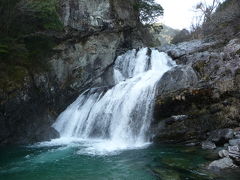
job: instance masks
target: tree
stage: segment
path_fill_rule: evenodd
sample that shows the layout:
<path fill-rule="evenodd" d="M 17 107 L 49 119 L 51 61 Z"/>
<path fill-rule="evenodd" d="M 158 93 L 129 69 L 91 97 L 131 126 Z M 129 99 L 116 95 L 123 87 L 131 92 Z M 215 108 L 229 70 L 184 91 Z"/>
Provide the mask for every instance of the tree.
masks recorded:
<path fill-rule="evenodd" d="M 191 39 L 191 36 L 189 31 L 185 29 L 181 30 L 178 34 L 175 35 L 171 42 L 171 43 L 176 44 L 182 42 L 187 41 Z"/>
<path fill-rule="evenodd" d="M 139 17 L 141 22 L 145 24 L 152 24 L 157 21 L 156 20 L 157 18 L 163 15 L 164 11 L 161 5 L 155 2 L 155 0 L 139 0 L 137 4 L 136 3 L 136 7 L 139 11 L 140 16 Z"/>
<path fill-rule="evenodd" d="M 212 26 L 217 26 L 216 18 L 214 18 L 214 17 L 216 13 L 215 13 L 217 9 L 221 4 L 224 0 L 212 0 L 211 3 L 207 3 L 206 0 L 203 0 L 200 2 L 195 6 L 193 11 L 197 14 L 196 15 L 193 19 L 191 26 L 192 38 L 202 38 L 204 35 L 204 31 L 210 28 L 212 28 Z"/>
<path fill-rule="evenodd" d="M 211 20 L 211 17 L 213 13 L 214 13 L 217 8 L 221 3 L 224 0 L 213 0 L 211 4 L 207 4 L 206 1 L 203 1 L 197 4 L 195 8 L 196 11 L 200 12 L 200 16 L 202 17 L 203 22 L 206 22 Z"/>
<path fill-rule="evenodd" d="M 240 25 L 239 27 L 240 17 L 240 1 L 238 0 L 212 0 L 212 4 L 207 4 L 205 0 L 195 6 L 195 11 L 197 14 L 191 27 L 191 31 L 192 38 L 200 38 L 211 37 L 218 38 L 227 39 L 233 36 L 240 31 Z"/>
<path fill-rule="evenodd" d="M 197 14 L 193 19 L 193 21 L 191 27 L 193 32 L 199 31 L 199 29 L 201 29 L 202 24 L 207 22 L 212 21 L 212 18 L 211 18 L 216 9 L 217 9 L 223 0 L 211 0 L 213 1 L 209 4 L 204 0 L 203 0 L 197 4 L 194 8 L 193 11 Z"/>

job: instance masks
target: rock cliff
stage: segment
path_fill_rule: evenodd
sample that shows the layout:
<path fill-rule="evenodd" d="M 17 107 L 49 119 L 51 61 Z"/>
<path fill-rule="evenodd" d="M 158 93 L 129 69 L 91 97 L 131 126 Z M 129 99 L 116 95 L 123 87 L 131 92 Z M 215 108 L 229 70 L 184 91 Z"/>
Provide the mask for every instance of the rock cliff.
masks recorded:
<path fill-rule="evenodd" d="M 51 126 L 58 114 L 62 111 L 85 89 L 94 86 L 110 86 L 112 82 L 111 76 L 107 75 L 111 72 L 111 67 L 117 55 L 131 49 L 149 45 L 150 41 L 142 36 L 143 32 L 147 36 L 145 31 L 139 21 L 139 12 L 134 7 L 135 0 L 129 0 L 127 4 L 125 0 L 57 0 L 59 15 L 64 26 L 64 31 L 56 34 L 49 34 L 49 36 L 53 36 L 58 43 L 54 49 L 54 53 L 48 60 L 49 71 L 45 72 L 34 74 L 25 78 L 23 86 L 13 92 L 6 92 L 1 90 L 0 101 L 0 144 L 9 143 L 16 143 L 23 144 L 50 139 L 59 135 Z"/>
<path fill-rule="evenodd" d="M 152 124 L 156 133 L 155 141 L 167 141 L 171 140 L 177 142 L 199 143 L 201 140 L 205 140 L 208 132 L 216 129 L 229 128 L 235 128 L 240 126 L 240 113 L 239 109 L 240 101 L 240 80 L 239 76 L 240 68 L 240 39 L 236 35 L 235 39 L 225 42 L 220 40 L 216 41 L 210 40 L 197 40 L 181 43 L 177 45 L 170 45 L 158 48 L 168 53 L 180 65 L 164 75 L 159 84 L 157 99 L 156 97 L 155 116 L 156 121 Z M 183 118 L 175 118 L 177 117 L 185 117 Z"/>

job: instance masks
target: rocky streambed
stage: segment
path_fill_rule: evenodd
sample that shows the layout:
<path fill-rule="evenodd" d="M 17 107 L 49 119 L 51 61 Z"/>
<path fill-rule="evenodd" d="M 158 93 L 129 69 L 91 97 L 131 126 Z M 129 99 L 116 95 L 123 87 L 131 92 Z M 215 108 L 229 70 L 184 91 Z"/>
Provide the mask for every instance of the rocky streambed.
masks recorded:
<path fill-rule="evenodd" d="M 210 132 L 208 138 L 204 141 L 201 144 L 202 148 L 205 149 L 214 150 L 214 152 L 218 154 L 219 158 L 220 159 L 216 160 L 209 164 L 208 168 L 214 170 L 218 170 L 230 168 L 237 168 L 240 164 L 240 128 L 235 128 L 237 129 L 223 129 L 217 130 Z"/>

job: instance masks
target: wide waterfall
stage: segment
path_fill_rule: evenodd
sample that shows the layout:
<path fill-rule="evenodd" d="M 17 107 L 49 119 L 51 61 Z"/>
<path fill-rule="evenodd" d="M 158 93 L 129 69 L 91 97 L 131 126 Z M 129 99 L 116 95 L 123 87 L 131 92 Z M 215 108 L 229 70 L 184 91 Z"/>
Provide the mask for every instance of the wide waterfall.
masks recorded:
<path fill-rule="evenodd" d="M 153 104 L 157 82 L 159 81 L 164 73 L 172 68 L 176 64 L 166 54 L 154 49 L 143 48 L 139 50 L 131 50 L 120 56 L 115 61 L 113 73 L 115 84 L 113 87 L 107 89 L 105 88 L 93 88 L 89 89 L 83 93 L 61 114 L 53 125 L 54 128 L 59 132 L 62 139 L 74 140 L 79 139 L 86 142 L 100 142 L 97 148 L 104 148 L 108 150 L 114 150 L 128 148 L 140 147 L 149 142 L 150 138 L 148 131 L 152 120 L 152 116 Z"/>

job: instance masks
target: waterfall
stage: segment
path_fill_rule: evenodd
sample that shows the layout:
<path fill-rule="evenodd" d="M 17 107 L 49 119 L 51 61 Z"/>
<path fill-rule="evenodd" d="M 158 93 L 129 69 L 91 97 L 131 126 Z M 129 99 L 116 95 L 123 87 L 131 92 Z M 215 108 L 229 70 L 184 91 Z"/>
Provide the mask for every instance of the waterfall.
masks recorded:
<path fill-rule="evenodd" d="M 117 58 L 114 65 L 113 76 L 115 84 L 111 89 L 101 88 L 95 88 L 89 89 L 83 93 L 63 112 L 60 115 L 53 126 L 60 134 L 61 138 L 69 139 L 74 138 L 84 139 L 84 141 L 99 140 L 111 143 L 105 146 L 115 147 L 113 149 L 121 148 L 138 147 L 149 141 L 148 129 L 152 120 L 152 116 L 153 104 L 157 82 L 159 81 L 164 73 L 172 68 L 176 64 L 170 57 L 165 54 L 154 49 L 142 48 L 143 49 L 129 51 Z"/>

